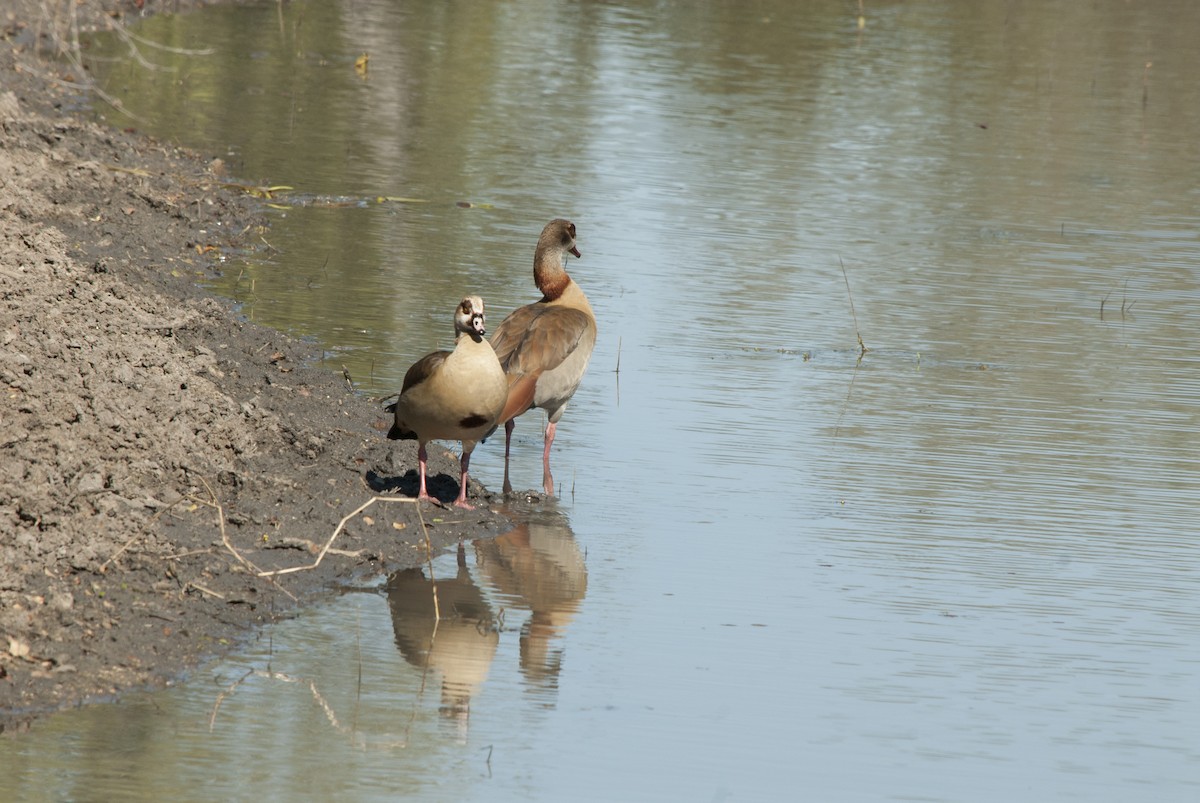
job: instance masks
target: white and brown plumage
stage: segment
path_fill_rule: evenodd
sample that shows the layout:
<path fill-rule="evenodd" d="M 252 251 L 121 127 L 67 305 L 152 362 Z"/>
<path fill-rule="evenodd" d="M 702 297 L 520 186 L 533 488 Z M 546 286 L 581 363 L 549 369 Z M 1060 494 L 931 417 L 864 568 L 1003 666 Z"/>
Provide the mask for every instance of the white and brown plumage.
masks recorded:
<path fill-rule="evenodd" d="M 514 418 L 535 407 L 545 410 L 547 417 L 543 456 L 543 487 L 546 494 L 553 495 L 554 485 L 549 459 L 557 425 L 583 377 L 596 341 L 597 327 L 593 311 L 583 291 L 571 278 L 565 268 L 567 254 L 581 257 L 575 241 L 575 225 L 566 219 L 555 219 L 545 226 L 539 238 L 534 257 L 534 279 L 543 297 L 538 301 L 519 308 L 504 319 L 492 336 L 492 345 L 507 376 L 507 399 L 498 420 L 506 429 L 504 491 L 510 494 L 509 458 Z"/>
<path fill-rule="evenodd" d="M 469 509 L 473 508 L 466 500 L 470 456 L 477 442 L 495 427 L 507 397 L 508 382 L 493 349 L 484 337 L 486 333 L 483 301 L 477 296 L 468 296 L 461 301 L 455 312 L 456 345 L 453 351 L 437 351 L 424 356 L 410 367 L 406 373 L 400 397 L 394 405 L 395 421 L 387 435 L 388 439 L 414 439 L 418 440 L 419 484 L 418 499 L 433 501 L 426 488 L 426 443 L 436 439 L 462 441 L 460 491 L 454 505 Z"/>

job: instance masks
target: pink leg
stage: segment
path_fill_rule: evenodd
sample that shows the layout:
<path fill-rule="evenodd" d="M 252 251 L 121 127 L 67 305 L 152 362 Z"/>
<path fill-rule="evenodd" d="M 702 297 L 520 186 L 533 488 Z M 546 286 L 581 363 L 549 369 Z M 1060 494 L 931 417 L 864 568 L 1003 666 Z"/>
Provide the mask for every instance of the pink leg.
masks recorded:
<path fill-rule="evenodd" d="M 556 430 L 556 424 L 548 421 L 545 434 L 545 442 L 543 456 L 543 467 L 544 473 L 543 480 L 544 492 L 549 496 L 554 496 L 554 482 L 550 468 L 550 453 Z"/>
<path fill-rule="evenodd" d="M 506 444 L 505 445 L 505 459 L 504 470 L 503 491 L 506 495 L 512 493 L 512 487 L 510 482 L 509 467 L 509 461 L 512 435 L 515 427 L 515 423 L 514 419 L 510 419 L 504 423 Z"/>
<path fill-rule="evenodd" d="M 466 498 L 468 487 L 468 470 L 470 459 L 470 452 L 464 451 L 460 459 L 460 493 L 454 504 L 458 507 L 469 510 L 473 510 L 474 506 L 467 502 Z"/>
<path fill-rule="evenodd" d="M 436 503 L 438 502 L 427 493 L 426 482 L 427 458 L 426 448 L 424 443 L 420 443 L 418 450 L 419 472 L 419 492 L 417 496 L 417 500 L 424 500 Z"/>

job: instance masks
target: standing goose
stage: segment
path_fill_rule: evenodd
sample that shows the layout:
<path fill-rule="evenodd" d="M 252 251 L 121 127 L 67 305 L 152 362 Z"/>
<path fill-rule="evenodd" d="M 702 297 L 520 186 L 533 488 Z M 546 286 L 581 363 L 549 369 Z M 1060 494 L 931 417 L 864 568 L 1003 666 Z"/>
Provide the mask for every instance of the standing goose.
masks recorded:
<path fill-rule="evenodd" d="M 418 499 L 436 502 L 426 491 L 426 442 L 437 439 L 462 441 L 460 491 L 454 505 L 467 509 L 474 509 L 466 500 L 470 456 L 478 440 L 494 429 L 507 397 L 507 379 L 491 346 L 486 339 L 484 304 L 479 296 L 466 296 L 455 311 L 456 344 L 453 351 L 437 351 L 424 356 L 407 370 L 399 400 L 387 409 L 394 410 L 396 420 L 386 436 L 390 439 L 414 439 L 418 440 L 419 480 Z"/>
<path fill-rule="evenodd" d="M 504 319 L 492 336 L 492 345 L 507 376 L 507 400 L 497 421 L 506 427 L 504 493 L 512 493 L 509 477 L 509 457 L 514 418 L 535 407 L 543 409 L 547 413 L 543 458 L 543 487 L 546 495 L 554 495 L 554 485 L 549 459 L 557 425 L 585 372 L 596 341 L 597 327 L 593 311 L 584 293 L 565 270 L 566 254 L 581 255 L 575 244 L 575 225 L 566 219 L 555 219 L 545 226 L 539 238 L 534 257 L 534 279 L 543 296 L 540 300 L 517 309 Z"/>

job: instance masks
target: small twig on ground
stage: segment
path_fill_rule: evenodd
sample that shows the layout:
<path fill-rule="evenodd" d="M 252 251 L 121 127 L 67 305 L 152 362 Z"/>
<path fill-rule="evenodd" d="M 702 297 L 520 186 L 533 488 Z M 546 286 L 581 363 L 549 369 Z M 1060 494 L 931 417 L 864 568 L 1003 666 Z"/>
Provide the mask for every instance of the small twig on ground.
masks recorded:
<path fill-rule="evenodd" d="M 68 507 L 77 499 L 81 497 L 98 495 L 112 493 L 116 493 L 118 489 L 105 487 L 77 491 L 70 496 L 63 505 Z"/>
<path fill-rule="evenodd" d="M 316 569 L 331 550 L 333 543 L 343 530 L 348 522 L 377 502 L 387 503 L 392 502 L 415 504 L 422 530 L 426 540 L 427 555 L 431 554 L 431 546 L 425 522 L 417 499 L 406 497 L 374 496 L 342 518 L 320 551 L 314 562 L 310 564 L 268 571 L 255 570 L 259 577 L 274 577 L 279 575 Z M 430 564 L 432 570 L 431 557 Z"/>
<path fill-rule="evenodd" d="M 314 562 L 310 564 L 268 571 L 259 573 L 259 576 L 273 576 L 315 569 L 320 565 L 333 543 L 349 521 L 361 513 L 377 501 L 383 500 L 388 501 L 398 501 L 415 503 L 415 499 L 380 497 L 373 497 L 342 518 L 320 551 Z"/>
<path fill-rule="evenodd" d="M 297 537 L 283 537 L 272 539 L 263 549 L 294 549 L 316 554 L 321 548 L 311 540 Z M 333 548 L 329 548 L 326 553 L 347 557 L 360 557 L 365 550 L 361 549 L 352 551 Z"/>
<path fill-rule="evenodd" d="M 213 488 L 204 477 L 200 477 L 212 500 L 206 500 L 195 497 L 190 497 L 196 502 L 213 508 L 217 511 L 219 528 L 223 545 L 239 562 L 257 576 L 268 578 L 276 588 L 296 602 L 298 598 L 269 576 L 271 573 L 261 571 L 255 564 L 243 556 L 232 544 L 229 540 L 223 508 Z"/>
<path fill-rule="evenodd" d="M 207 588 L 197 583 L 189 581 L 186 585 L 186 587 L 194 588 L 203 593 L 214 597 L 223 601 L 226 599 L 225 596 L 217 592 Z"/>
<path fill-rule="evenodd" d="M 209 500 L 202 499 L 197 497 L 191 497 L 194 502 L 214 508 L 217 512 L 219 529 L 223 545 L 237 560 L 247 568 L 258 573 L 258 568 L 235 548 L 229 540 L 225 521 L 224 510 L 213 488 L 205 478 L 201 476 L 201 480 L 210 496 Z"/>
<path fill-rule="evenodd" d="M 205 548 L 203 549 L 192 550 L 185 552 L 161 557 L 164 560 L 178 560 L 200 554 L 213 554 L 213 548 Z"/>

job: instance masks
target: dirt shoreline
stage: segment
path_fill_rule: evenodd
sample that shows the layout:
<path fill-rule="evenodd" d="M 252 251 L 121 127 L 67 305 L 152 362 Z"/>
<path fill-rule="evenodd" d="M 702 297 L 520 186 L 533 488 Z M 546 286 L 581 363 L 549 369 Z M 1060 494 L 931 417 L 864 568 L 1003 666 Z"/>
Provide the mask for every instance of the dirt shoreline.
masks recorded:
<path fill-rule="evenodd" d="M 167 683 L 333 587 L 424 562 L 427 549 L 415 505 L 377 503 L 349 521 L 317 568 L 268 579 L 256 572 L 311 564 L 343 518 L 377 494 L 415 494 L 415 444 L 385 441 L 387 420 L 377 404 L 354 394 L 339 376 L 312 363 L 313 347 L 238 318 L 230 304 L 203 291 L 195 282 L 218 271 L 221 256 L 253 247 L 264 224 L 255 201 L 210 173 L 204 156 L 133 134 L 104 128 L 65 111 L 72 91 L 47 77 L 64 73 L 35 54 L 35 31 L 48 43 L 47 1 L 18 0 L 0 15 L 0 505 L 0 732 L 21 731 L 41 713 L 134 689 Z M 472 484 L 476 512 L 422 508 L 435 553 L 459 540 L 498 534 L 510 528 L 490 493 Z M 445 500 L 457 493 L 457 466 L 449 452 L 431 450 L 431 492 Z M 109 14 L 135 13 L 134 2 L 96 2 L 76 6 L 83 22 L 101 25 Z M 179 10 L 205 4 L 192 0 L 147 0 L 145 9 Z"/>

